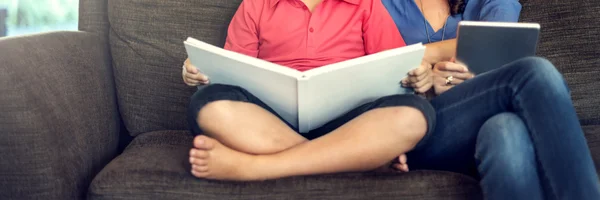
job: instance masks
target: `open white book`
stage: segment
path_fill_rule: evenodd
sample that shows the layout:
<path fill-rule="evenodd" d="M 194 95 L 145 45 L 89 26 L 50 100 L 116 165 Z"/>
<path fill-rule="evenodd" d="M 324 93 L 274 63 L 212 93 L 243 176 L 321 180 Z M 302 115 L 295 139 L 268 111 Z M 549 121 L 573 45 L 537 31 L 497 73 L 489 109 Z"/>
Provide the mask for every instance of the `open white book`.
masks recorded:
<path fill-rule="evenodd" d="M 357 107 L 363 104 L 385 96 L 397 94 L 414 93 L 411 89 L 401 87 L 400 82 L 407 74 L 411 70 L 419 66 L 424 55 L 425 47 L 421 44 L 417 44 L 390 50 L 312 69 L 304 72 L 256 58 L 223 49 L 189 37 L 184 43 L 188 55 L 192 64 L 209 77 L 210 84 L 223 84 L 241 86 L 263 101 L 285 120 L 294 126 L 302 133 L 315 129 Z"/>

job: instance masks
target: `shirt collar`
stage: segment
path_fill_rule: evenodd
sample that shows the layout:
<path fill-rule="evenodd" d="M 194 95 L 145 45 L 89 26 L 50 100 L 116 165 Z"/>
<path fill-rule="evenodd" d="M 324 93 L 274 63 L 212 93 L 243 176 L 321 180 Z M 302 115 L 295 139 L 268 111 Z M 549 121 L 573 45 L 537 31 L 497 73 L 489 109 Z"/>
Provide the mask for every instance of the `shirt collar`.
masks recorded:
<path fill-rule="evenodd" d="M 358 5 L 360 0 L 341 0 L 339 1 L 343 1 L 351 4 Z M 270 0 L 270 6 L 273 7 L 280 1 L 282 0 Z"/>

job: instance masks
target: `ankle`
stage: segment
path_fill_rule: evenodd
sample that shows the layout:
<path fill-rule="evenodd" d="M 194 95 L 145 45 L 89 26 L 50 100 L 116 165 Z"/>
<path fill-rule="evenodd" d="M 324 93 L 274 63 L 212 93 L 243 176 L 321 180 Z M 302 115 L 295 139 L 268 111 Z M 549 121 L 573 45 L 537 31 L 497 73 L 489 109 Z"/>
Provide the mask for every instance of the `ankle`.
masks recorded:
<path fill-rule="evenodd" d="M 246 166 L 248 170 L 249 174 L 247 174 L 248 178 L 255 180 L 267 180 L 281 178 L 286 176 L 285 171 L 285 167 L 281 166 L 275 157 L 272 153 L 271 155 L 251 155 L 246 162 L 247 164 Z"/>

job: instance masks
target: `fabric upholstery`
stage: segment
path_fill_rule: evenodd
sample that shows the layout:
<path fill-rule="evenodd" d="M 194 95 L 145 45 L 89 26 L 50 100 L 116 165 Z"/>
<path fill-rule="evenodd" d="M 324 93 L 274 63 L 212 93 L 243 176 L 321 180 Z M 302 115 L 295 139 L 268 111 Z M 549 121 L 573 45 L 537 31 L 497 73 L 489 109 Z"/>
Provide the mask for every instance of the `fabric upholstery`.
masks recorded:
<path fill-rule="evenodd" d="M 185 113 L 189 100 L 196 88 L 184 85 L 181 76 L 181 67 L 187 55 L 184 48 L 183 41 L 189 36 L 217 45 L 223 46 L 228 23 L 242 0 L 188 0 L 174 1 L 152 0 L 134 0 L 124 1 L 108 0 L 109 18 L 111 27 L 109 35 L 119 102 L 120 110 L 127 128 L 132 135 L 159 130 L 187 130 L 186 117 Z"/>
<path fill-rule="evenodd" d="M 480 199 L 481 195 L 480 190 L 476 181 L 466 176 L 447 172 L 425 171 L 417 171 L 404 174 L 347 174 L 288 178 L 270 181 L 258 182 L 230 182 L 210 181 L 194 178 L 189 172 L 188 154 L 192 139 L 189 133 L 185 131 L 160 131 L 138 135 L 123 154 L 112 161 L 94 180 L 90 188 L 89 199 L 95 200 L 104 199 L 276 199 L 407 199 L 415 200 L 428 199 Z"/>
<path fill-rule="evenodd" d="M 0 39 L 0 126 L 0 199 L 80 199 L 84 196 L 92 179 L 115 155 L 117 146 L 118 126 L 118 116 L 107 48 L 101 43 L 96 35 L 80 32 L 55 32 L 37 35 Z"/>
<path fill-rule="evenodd" d="M 108 20 L 108 11 L 107 7 L 108 5 L 106 0 L 79 0 L 79 18 L 78 26 L 80 31 L 84 31 L 97 34 L 105 39 L 106 44 L 108 40 L 108 32 L 110 27 Z"/>
<path fill-rule="evenodd" d="M 186 157 L 192 138 L 186 131 L 167 131 L 186 129 L 185 112 L 189 98 L 195 89 L 184 85 L 180 76 L 181 64 L 186 55 L 182 42 L 188 35 L 216 45 L 223 45 L 228 22 L 242 0 L 80 0 L 80 29 L 88 33 L 62 32 L 4 39 L 0 39 L 0 186 L 0 199 L 79 199 L 88 195 L 92 199 L 357 199 L 479 199 L 481 193 L 475 181 L 465 176 L 444 172 L 422 171 L 390 176 L 371 174 L 348 174 L 289 178 L 264 182 L 236 183 L 200 180 L 190 176 Z M 600 38 L 596 37 L 600 29 L 600 21 L 595 18 L 600 11 L 600 0 L 563 1 L 555 0 L 519 0 L 523 5 L 521 21 L 538 22 L 542 24 L 542 36 L 539 48 L 539 55 L 549 58 L 564 75 L 572 91 L 574 104 L 584 127 L 585 132 L 596 166 L 600 166 L 600 100 L 596 98 L 600 90 Z M 117 103 L 128 130 L 136 137 L 125 152 L 103 168 L 116 154 L 118 123 Z M 118 95 L 113 92 L 113 77 L 113 72 Z"/>
<path fill-rule="evenodd" d="M 162 1 L 154 0 L 148 1 L 134 0 L 132 1 L 108 1 L 111 49 L 115 65 L 115 77 L 117 82 L 119 102 L 126 125 L 132 135 L 157 130 L 186 129 L 184 110 L 194 89 L 183 85 L 179 74 L 182 60 L 187 56 L 181 42 L 189 35 L 216 45 L 223 45 L 227 24 L 241 0 L 210 1 L 206 0 L 196 1 Z M 593 13 L 600 12 L 600 1 L 586 0 L 575 3 L 566 1 L 522 0 L 523 7 L 521 22 L 539 22 L 542 26 L 542 34 L 539 50 L 539 55 L 549 58 L 564 75 L 572 89 L 574 102 L 583 125 L 600 124 L 600 100 L 593 97 L 600 91 L 600 71 L 597 67 L 600 63 L 600 59 L 595 59 L 599 53 L 600 39 L 589 32 L 600 29 L 600 20 L 595 20 Z"/>
<path fill-rule="evenodd" d="M 600 125 L 594 125 L 590 126 L 583 126 L 583 128 L 588 144 L 589 147 L 592 154 L 593 160 L 596 167 L 596 169 L 599 173 L 600 175 Z"/>
<path fill-rule="evenodd" d="M 597 15 L 600 11 L 600 1 L 596 0 L 563 1 L 555 0 L 521 0 L 523 7 L 521 21 L 528 22 L 537 22 L 541 24 L 541 39 L 538 50 L 538 55 L 545 57 L 552 61 L 563 74 L 571 89 L 573 102 L 583 125 L 600 125 L 600 98 L 598 98 L 600 93 L 600 37 L 597 36 L 600 31 L 600 20 L 598 20 Z"/>

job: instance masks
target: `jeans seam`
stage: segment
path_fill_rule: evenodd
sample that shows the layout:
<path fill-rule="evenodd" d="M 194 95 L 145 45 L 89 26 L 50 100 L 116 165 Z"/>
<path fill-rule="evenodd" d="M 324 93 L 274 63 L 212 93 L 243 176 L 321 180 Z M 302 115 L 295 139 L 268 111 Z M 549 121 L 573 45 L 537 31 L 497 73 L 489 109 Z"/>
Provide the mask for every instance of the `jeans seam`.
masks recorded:
<path fill-rule="evenodd" d="M 549 179 L 546 172 L 545 173 L 544 167 L 541 163 L 538 156 L 538 152 L 535 146 L 535 141 L 538 136 L 531 131 L 529 126 L 527 124 L 529 123 L 525 120 L 533 116 L 529 116 L 529 112 L 525 112 L 525 110 L 521 110 L 522 119 L 525 124 L 527 129 L 533 145 L 533 150 L 535 155 L 535 160 L 537 165 L 536 170 L 537 168 L 539 179 L 540 177 L 540 181 Z M 554 184 L 548 183 L 550 191 L 544 191 L 544 195 L 547 199 L 550 194 L 554 200 L 558 198 Z M 517 102 L 521 102 L 520 96 L 518 95 L 522 90 L 525 84 L 516 84 L 521 87 L 515 88 L 511 88 L 514 96 L 513 100 Z M 526 78 L 536 71 L 531 70 L 522 77 L 525 77 L 517 82 L 522 83 L 529 81 L 529 78 Z M 543 186 L 541 190 L 544 190 Z"/>
<path fill-rule="evenodd" d="M 485 90 L 470 96 L 470 97 L 456 102 L 447 106 L 443 109 L 438 111 L 438 113 L 440 113 L 444 112 L 449 109 L 453 108 L 459 105 L 459 104 L 463 104 L 464 102 L 469 101 L 473 99 L 481 96 L 486 93 L 490 91 L 499 89 L 507 86 L 507 84 L 505 84 L 491 88 Z"/>

